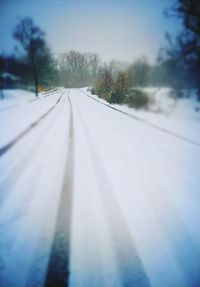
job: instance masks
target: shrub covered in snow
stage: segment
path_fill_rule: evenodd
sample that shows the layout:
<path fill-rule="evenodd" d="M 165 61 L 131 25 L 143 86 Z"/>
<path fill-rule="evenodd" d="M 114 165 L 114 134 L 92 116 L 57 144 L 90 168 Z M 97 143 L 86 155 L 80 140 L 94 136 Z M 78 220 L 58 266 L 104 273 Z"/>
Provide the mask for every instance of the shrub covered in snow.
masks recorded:
<path fill-rule="evenodd" d="M 131 89 L 128 96 L 126 99 L 126 103 L 127 103 L 129 107 L 133 107 L 137 109 L 138 109 L 142 108 L 147 109 L 150 103 L 150 99 L 147 93 L 138 89 Z"/>
<path fill-rule="evenodd" d="M 95 92 L 99 97 L 104 99 L 107 100 L 110 96 L 111 92 L 113 89 L 114 82 L 112 76 L 111 72 L 105 67 L 100 70 L 98 77 L 95 83 L 95 89 L 94 87 Z"/>

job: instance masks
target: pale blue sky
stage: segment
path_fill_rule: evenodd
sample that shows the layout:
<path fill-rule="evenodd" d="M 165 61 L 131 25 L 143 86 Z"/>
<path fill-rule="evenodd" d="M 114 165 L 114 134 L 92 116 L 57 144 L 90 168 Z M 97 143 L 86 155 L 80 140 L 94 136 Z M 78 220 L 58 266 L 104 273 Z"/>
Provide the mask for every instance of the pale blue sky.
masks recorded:
<path fill-rule="evenodd" d="M 125 61 L 132 61 L 141 56 L 146 55 L 152 62 L 156 57 L 157 53 L 160 46 L 164 45 L 164 35 L 167 30 L 173 33 L 180 29 L 181 24 L 178 20 L 165 18 L 163 14 L 163 9 L 169 6 L 175 0 L 81 0 L 19 0 L 0 0 L 0 52 L 9 53 L 14 51 L 14 41 L 12 38 L 12 32 L 15 26 L 18 17 L 31 16 L 39 26 L 45 30 L 48 42 L 54 53 L 58 54 L 73 49 L 83 52 L 97 52 L 103 60 L 107 60 L 115 59 Z"/>

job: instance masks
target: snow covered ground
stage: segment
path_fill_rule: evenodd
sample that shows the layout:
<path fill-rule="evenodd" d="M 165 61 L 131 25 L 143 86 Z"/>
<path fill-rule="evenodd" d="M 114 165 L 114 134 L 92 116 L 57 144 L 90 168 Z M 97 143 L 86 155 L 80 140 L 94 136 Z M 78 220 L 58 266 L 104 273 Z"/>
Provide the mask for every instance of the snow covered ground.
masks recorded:
<path fill-rule="evenodd" d="M 173 129 L 178 118 L 172 117 L 171 123 L 167 116 L 132 110 L 122 106 L 116 107 L 146 120 L 144 121 L 130 117 L 99 103 L 80 90 L 76 89 L 61 89 L 47 96 L 42 94 L 36 101 L 23 100 L 17 103 L 13 100 L 8 100 L 12 108 L 5 105 L 0 110 L 0 128 L 1 132 L 0 151 L 0 286 L 19 287 L 27 286 L 114 287 L 140 286 L 151 287 L 198 287 L 200 283 L 200 195 L 199 190 L 200 146 L 155 127 L 150 124 L 157 117 L 156 125 L 167 125 L 163 127 L 178 133 L 185 130 Z M 193 133 L 199 134 L 199 126 L 193 124 L 199 122 L 196 118 L 191 120 L 194 129 L 192 133 L 186 132 L 181 136 L 190 137 L 194 141 L 199 140 Z M 29 99 L 34 99 L 32 94 Z"/>
<path fill-rule="evenodd" d="M 176 101 L 171 97 L 169 96 L 171 91 L 169 88 L 154 88 L 150 87 L 148 88 L 142 88 L 142 90 L 148 94 L 153 103 L 150 106 L 148 111 L 144 110 L 138 110 L 130 108 L 126 105 L 120 105 L 114 104 L 110 105 L 120 110 L 137 117 L 140 119 L 145 120 L 149 123 L 170 131 L 188 139 L 195 142 L 200 143 L 200 103 L 196 101 L 195 93 L 193 90 L 190 98 L 186 97 Z M 88 92 L 88 88 L 83 88 L 82 90 L 91 96 L 95 98 L 104 103 L 108 104 L 107 102 Z"/>

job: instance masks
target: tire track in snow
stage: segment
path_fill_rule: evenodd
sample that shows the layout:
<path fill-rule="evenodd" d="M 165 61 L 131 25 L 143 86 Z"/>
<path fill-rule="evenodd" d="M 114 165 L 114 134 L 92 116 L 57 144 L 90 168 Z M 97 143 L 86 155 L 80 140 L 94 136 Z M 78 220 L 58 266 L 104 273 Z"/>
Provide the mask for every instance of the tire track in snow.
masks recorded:
<path fill-rule="evenodd" d="M 37 135 L 33 139 L 27 146 L 29 148 L 21 148 L 21 144 L 24 145 L 24 142 L 20 142 L 20 144 L 18 148 L 20 151 L 17 158 L 9 154 L 10 161 L 9 159 L 8 169 L 4 170 L 4 172 L 0 177 L 0 210 L 12 191 L 13 191 L 13 188 L 24 171 L 31 166 L 33 160 L 37 155 L 43 143 L 52 131 L 56 123 L 57 117 L 59 116 L 59 112 L 63 105 L 61 105 L 58 110 L 55 111 L 55 114 L 52 114 L 53 118 L 48 118 L 49 120 L 43 128 L 42 130 L 38 131 Z M 7 222 L 6 221 L 5 225 L 10 223 L 14 219 L 19 217 L 14 214 L 12 218 Z M 3 158 L 3 163 L 1 163 L 0 167 L 2 167 L 8 163 L 6 163 L 7 157 Z M 39 145 L 39 148 L 34 148 Z"/>
<path fill-rule="evenodd" d="M 79 89 L 80 91 L 88 97 L 101 104 L 109 108 L 127 116 L 131 118 L 141 122 L 151 127 L 161 131 L 162 132 L 166 133 L 177 138 L 186 142 L 194 145 L 200 147 L 200 143 L 191 139 L 176 133 L 165 128 L 159 126 L 150 122 L 149 121 L 134 115 L 128 113 L 124 111 L 118 109 L 108 104 L 102 102 L 97 99 L 96 99 L 85 92 L 83 90 Z"/>
<path fill-rule="evenodd" d="M 33 152 L 34 164 L 30 164 L 31 172 L 27 172 L 29 167 L 21 179 L 25 184 L 21 185 L 22 189 L 19 187 L 13 190 L 15 199 L 9 198 L 5 205 L 5 208 L 0 217 L 4 226 L 0 226 L 2 236 L 0 244 L 2 247 L 2 253 L 0 265 L 0 270 L 3 262 L 7 263 L 10 257 L 11 264 L 7 264 L 6 269 L 2 272 L 4 279 L 9 278 L 14 271 L 15 277 L 9 281 L 13 281 L 12 285 L 6 284 L 2 284 L 2 286 L 15 286 L 15 279 L 19 274 L 28 281 L 24 286 L 20 280 L 17 286 L 37 287 L 42 286 L 45 276 L 53 234 L 58 201 L 63 178 L 63 167 L 64 167 L 62 151 L 65 147 L 68 128 L 64 129 L 62 123 L 66 118 L 67 111 L 67 122 L 69 122 L 69 108 L 66 104 L 66 99 L 64 96 L 58 106 L 45 121 L 19 144 L 16 148 L 20 149 L 25 142 L 23 141 L 29 140 L 29 136 L 35 138 L 34 133 L 39 137 L 37 133 L 42 129 L 45 133 L 41 135 L 41 142 L 38 148 Z M 9 156 L 12 160 L 12 152 L 16 152 L 14 148 L 3 160 Z M 21 269 L 14 261 L 21 259 Z M 60 139 L 60 145 L 59 143 L 55 138 Z M 24 260 L 21 254 L 21 253 L 25 255 Z M 14 256 L 15 260 L 11 260 Z M 43 246 L 40 242 L 43 241 Z M 55 168 L 57 169 L 52 173 Z"/>
<path fill-rule="evenodd" d="M 63 92 L 58 99 L 54 105 L 46 112 L 41 116 L 34 122 L 27 127 L 29 128 L 27 128 L 23 131 L 16 137 L 14 139 L 4 146 L 0 148 L 0 157 L 1 157 L 7 152 L 16 144 L 25 136 L 34 128 L 39 125 L 41 121 L 48 116 L 51 111 L 55 108 L 60 101 L 62 97 L 65 92 Z"/>
<path fill-rule="evenodd" d="M 112 190 L 112 188 L 97 150 L 90 134 L 87 128 L 86 124 L 82 115 L 78 107 L 77 108 L 81 121 L 87 140 L 93 164 L 96 171 L 96 177 L 98 184 L 100 197 L 101 197 L 111 237 L 117 262 L 118 270 L 121 277 L 122 286 L 125 287 L 150 287 L 149 280 L 144 269 L 143 264 L 138 253 L 128 226 L 127 225 L 117 200 Z"/>
<path fill-rule="evenodd" d="M 54 236 L 53 240 L 47 272 L 45 282 L 45 287 L 69 287 L 70 267 L 70 254 L 71 220 L 72 215 L 73 195 L 73 191 L 74 153 L 74 135 L 73 114 L 71 102 L 69 96 L 68 96 L 70 108 L 70 112 L 69 139 L 65 171 L 63 185 L 61 192 L 56 223 Z"/>

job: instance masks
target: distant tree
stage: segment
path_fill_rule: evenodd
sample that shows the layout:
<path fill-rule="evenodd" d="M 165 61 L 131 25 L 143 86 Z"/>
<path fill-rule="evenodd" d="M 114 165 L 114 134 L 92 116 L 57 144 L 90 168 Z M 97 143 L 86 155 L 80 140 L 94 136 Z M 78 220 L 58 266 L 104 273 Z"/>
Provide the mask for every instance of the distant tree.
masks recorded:
<path fill-rule="evenodd" d="M 88 82 L 90 85 L 94 85 L 95 81 L 96 81 L 100 64 L 101 61 L 99 55 L 96 53 L 86 53 L 85 56 L 87 60 L 88 78 Z"/>
<path fill-rule="evenodd" d="M 78 87 L 82 86 L 83 83 L 87 73 L 86 64 L 86 60 L 84 56 L 84 55 L 77 51 L 72 50 L 67 53 L 63 53 L 60 60 L 61 64 L 61 70 L 63 74 L 63 79 L 65 88 L 66 87 Z"/>
<path fill-rule="evenodd" d="M 187 66 L 182 56 L 181 48 L 180 47 L 178 43 L 178 37 L 174 40 L 171 36 L 171 35 L 167 33 L 166 36 L 167 41 L 168 45 L 165 49 L 161 49 L 157 60 L 160 74 L 160 78 L 162 82 L 163 83 L 167 86 L 168 86 L 172 87 L 177 95 L 178 96 L 182 95 L 181 94 L 181 89 L 184 88 L 188 88 L 189 86 L 189 79 L 187 79 Z"/>
<path fill-rule="evenodd" d="M 113 60 L 111 60 L 108 64 L 107 66 L 108 68 L 111 72 L 113 79 L 116 80 L 118 76 L 119 73 L 126 70 L 128 66 L 127 64 L 119 61 Z"/>
<path fill-rule="evenodd" d="M 63 53 L 60 58 L 59 65 L 61 76 L 64 86 L 69 87 L 75 87 L 88 86 L 93 85 L 96 79 L 98 72 L 100 61 L 98 54 L 92 53 L 81 53 L 77 51 L 73 50 L 66 53 Z"/>
<path fill-rule="evenodd" d="M 131 70 L 132 77 L 131 82 L 132 86 L 136 86 L 141 87 L 148 85 L 149 80 L 149 76 L 150 66 L 148 63 L 147 59 L 143 57 L 143 58 L 136 60 L 130 68 Z"/>
<path fill-rule="evenodd" d="M 30 18 L 23 18 L 25 19 L 20 20 L 18 24 L 16 26 L 13 35 L 25 52 L 30 66 L 33 77 L 35 89 L 35 95 L 38 96 L 38 92 L 39 80 L 41 68 L 41 58 L 42 60 L 45 54 L 46 54 L 47 50 L 45 39 L 45 33 L 38 26 L 34 24 L 33 20 Z"/>

